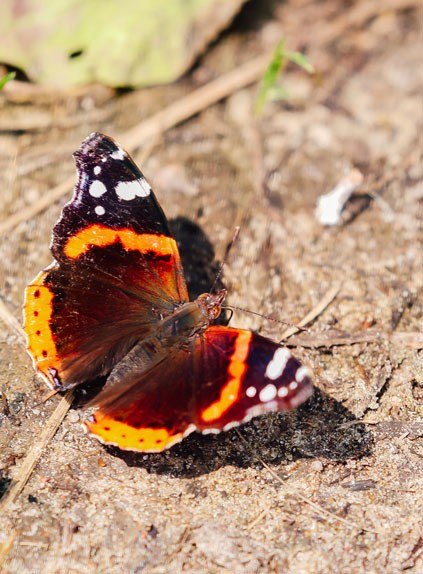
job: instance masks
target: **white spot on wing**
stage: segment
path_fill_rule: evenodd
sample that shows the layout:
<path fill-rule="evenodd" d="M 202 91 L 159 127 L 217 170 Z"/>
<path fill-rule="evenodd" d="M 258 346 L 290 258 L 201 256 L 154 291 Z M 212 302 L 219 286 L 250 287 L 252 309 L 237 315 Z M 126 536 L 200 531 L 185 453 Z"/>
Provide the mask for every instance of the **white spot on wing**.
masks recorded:
<path fill-rule="evenodd" d="M 279 409 L 277 401 L 270 401 L 263 404 L 256 405 L 247 410 L 247 414 L 244 418 L 242 422 L 246 422 L 252 418 L 262 414 L 266 412 L 275 412 Z"/>
<path fill-rule="evenodd" d="M 93 170 L 93 171 L 95 175 L 99 175 L 101 172 L 101 167 L 99 166 L 95 166 Z"/>
<path fill-rule="evenodd" d="M 251 386 L 246 389 L 246 395 L 251 398 L 255 396 L 257 392 L 257 389 L 253 386 Z"/>
<path fill-rule="evenodd" d="M 270 401 L 276 397 L 277 391 L 276 387 L 272 384 L 268 384 L 262 389 L 261 390 L 259 394 L 260 401 L 265 402 L 266 402 Z"/>
<path fill-rule="evenodd" d="M 233 421 L 228 423 L 223 427 L 223 431 L 227 431 L 231 429 L 240 425 L 240 423 L 236 421 Z"/>
<path fill-rule="evenodd" d="M 116 186 L 115 190 L 118 197 L 126 201 L 130 201 L 137 197 L 146 197 L 151 193 L 151 188 L 145 179 L 139 179 L 126 182 L 119 182 Z"/>
<path fill-rule="evenodd" d="M 151 188 L 149 184 L 144 178 L 141 178 L 138 180 L 144 193 L 143 194 L 142 196 L 144 197 L 149 195 L 151 191 Z"/>
<path fill-rule="evenodd" d="M 95 207 L 95 213 L 98 215 L 103 215 L 105 214 L 105 210 L 103 206 L 98 205 L 98 206 Z"/>
<path fill-rule="evenodd" d="M 292 390 L 294 390 L 298 387 L 298 383 L 295 381 L 294 381 L 289 384 L 289 388 Z"/>
<path fill-rule="evenodd" d="M 271 380 L 275 380 L 279 378 L 283 372 L 289 359 L 290 359 L 291 355 L 290 351 L 288 349 L 280 347 L 275 352 L 272 359 L 268 364 L 265 372 L 265 376 Z"/>
<path fill-rule="evenodd" d="M 283 397 L 287 396 L 289 391 L 287 387 L 280 387 L 278 391 L 278 396 L 282 398 Z"/>
<path fill-rule="evenodd" d="M 102 182 L 98 180 L 94 180 L 91 184 L 89 190 L 89 194 L 93 197 L 97 198 L 102 196 L 103 194 L 107 192 L 107 188 L 106 187 Z"/>
<path fill-rule="evenodd" d="M 306 366 L 301 366 L 297 371 L 295 377 L 297 381 L 301 383 L 304 379 L 305 377 L 309 377 L 310 375 L 310 373 Z"/>
<path fill-rule="evenodd" d="M 121 161 L 125 159 L 125 155 L 126 155 L 123 149 L 119 147 L 117 147 L 117 148 L 111 155 L 111 157 L 112 159 L 121 160 Z"/>

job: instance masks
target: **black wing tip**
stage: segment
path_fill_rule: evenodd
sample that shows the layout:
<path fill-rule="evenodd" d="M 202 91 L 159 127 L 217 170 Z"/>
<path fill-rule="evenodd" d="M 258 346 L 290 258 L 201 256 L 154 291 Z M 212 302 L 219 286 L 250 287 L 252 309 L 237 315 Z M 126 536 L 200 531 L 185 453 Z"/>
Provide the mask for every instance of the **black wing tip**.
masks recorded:
<path fill-rule="evenodd" d="M 119 144 L 110 136 L 100 132 L 93 132 L 83 140 L 78 150 L 76 150 L 73 154 L 77 164 L 85 162 L 89 159 L 96 160 L 106 152 L 111 152 L 120 148 Z"/>

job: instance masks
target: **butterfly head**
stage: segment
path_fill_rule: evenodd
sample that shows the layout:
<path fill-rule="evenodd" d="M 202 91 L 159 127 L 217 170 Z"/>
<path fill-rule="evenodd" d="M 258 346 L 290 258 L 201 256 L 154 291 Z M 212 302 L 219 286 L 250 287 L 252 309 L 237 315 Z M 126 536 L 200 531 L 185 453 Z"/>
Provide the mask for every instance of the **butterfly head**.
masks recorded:
<path fill-rule="evenodd" d="M 220 315 L 221 311 L 221 307 L 223 302 L 226 297 L 227 293 L 227 289 L 222 289 L 215 293 L 205 293 L 199 296 L 197 300 L 201 306 L 208 317 L 209 321 L 213 321 Z"/>

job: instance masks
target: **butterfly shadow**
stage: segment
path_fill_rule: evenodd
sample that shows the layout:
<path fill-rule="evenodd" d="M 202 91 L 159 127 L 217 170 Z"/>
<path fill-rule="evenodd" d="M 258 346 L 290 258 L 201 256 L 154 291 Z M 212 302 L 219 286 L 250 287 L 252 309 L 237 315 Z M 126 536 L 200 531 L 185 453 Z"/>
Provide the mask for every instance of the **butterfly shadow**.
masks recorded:
<path fill-rule="evenodd" d="M 340 403 L 316 388 L 315 393 L 308 402 L 292 413 L 278 413 L 256 418 L 237 429 L 215 435 L 202 435 L 194 433 L 172 448 L 158 454 L 127 452 L 112 446 L 105 447 L 110 454 L 121 459 L 129 466 L 144 468 L 151 473 L 168 475 L 174 477 L 194 477 L 209 473 L 228 465 L 246 468 L 259 465 L 257 455 L 270 464 L 287 464 L 297 459 L 308 458 L 324 458 L 329 460 L 344 461 L 369 455 L 373 444 L 372 436 L 362 423 L 355 424 L 356 417 Z M 179 248 L 191 299 L 210 290 L 219 268 L 212 245 L 200 227 L 187 218 L 179 217 L 169 222 Z M 215 287 L 219 289 L 224 287 L 220 279 Z M 227 317 L 222 313 L 221 322 L 227 322 Z M 241 440 L 237 431 L 246 439 Z"/>
<path fill-rule="evenodd" d="M 237 429 L 214 435 L 204 435 L 194 433 L 172 448 L 159 454 L 142 454 L 122 451 L 115 447 L 105 447 L 110 454 L 123 460 L 128 466 L 142 468 L 153 474 L 166 475 L 176 478 L 196 477 L 213 472 L 224 466 L 235 466 L 239 468 L 255 467 L 260 463 L 259 458 L 272 465 L 281 465 L 305 458 L 345 462 L 351 459 L 357 459 L 371 455 L 373 444 L 373 437 L 364 424 L 356 421 L 356 417 L 339 402 L 316 388 L 313 397 L 294 412 L 272 414 L 256 418 Z M 245 440 L 240 439 L 240 433 Z"/>
<path fill-rule="evenodd" d="M 203 293 L 208 293 L 214 283 L 219 270 L 219 262 L 215 260 L 215 254 L 214 249 L 207 236 L 197 224 L 185 217 L 178 217 L 173 219 L 169 223 L 170 227 L 178 245 L 190 299 L 193 300 Z M 225 287 L 219 277 L 215 286 L 215 291 Z"/>

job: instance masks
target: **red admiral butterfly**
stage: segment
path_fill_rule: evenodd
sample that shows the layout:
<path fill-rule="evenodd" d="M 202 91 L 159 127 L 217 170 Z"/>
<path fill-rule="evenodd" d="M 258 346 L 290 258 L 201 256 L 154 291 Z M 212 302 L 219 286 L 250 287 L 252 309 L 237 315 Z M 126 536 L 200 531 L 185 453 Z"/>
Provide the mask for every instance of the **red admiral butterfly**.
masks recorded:
<path fill-rule="evenodd" d="M 214 325 L 213 321 L 219 316 L 226 291 L 206 293 L 190 303 L 178 249 L 165 217 L 149 185 L 128 154 L 110 138 L 99 133 L 92 133 L 75 154 L 78 178 L 73 197 L 65 207 L 53 230 L 51 248 L 54 260 L 27 288 L 24 307 L 24 326 L 33 363 L 51 388 L 63 390 L 108 374 L 107 384 L 92 403 L 100 407 L 84 424 L 87 430 L 103 442 L 128 450 L 158 452 L 177 443 L 194 430 L 210 433 L 226 430 L 265 412 L 292 409 L 304 402 L 313 392 L 308 370 L 285 348 L 251 331 Z"/>

